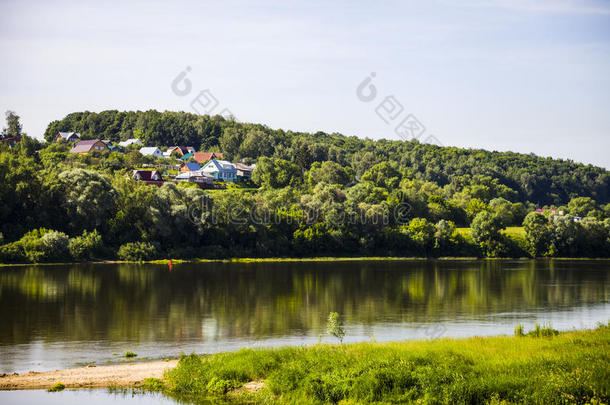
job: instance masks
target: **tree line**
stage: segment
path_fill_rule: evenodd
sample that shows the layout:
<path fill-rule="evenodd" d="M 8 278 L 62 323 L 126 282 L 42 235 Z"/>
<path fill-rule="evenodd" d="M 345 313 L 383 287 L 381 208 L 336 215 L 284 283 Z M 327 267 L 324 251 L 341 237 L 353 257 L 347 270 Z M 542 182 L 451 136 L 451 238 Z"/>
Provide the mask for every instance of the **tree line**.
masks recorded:
<path fill-rule="evenodd" d="M 319 132 L 315 134 L 295 133 L 188 113 L 124 112 L 109 111 L 100 113 L 75 113 L 50 124 L 46 136 L 50 141 L 55 130 L 79 130 L 84 137 L 124 139 L 137 135 L 146 144 L 168 145 L 180 144 L 224 152 L 229 159 L 257 163 L 250 187 L 205 192 L 192 184 L 167 182 L 159 189 L 132 180 L 126 172 L 145 163 L 166 163 L 132 149 L 123 154 L 97 151 L 86 155 L 70 154 L 68 143 L 40 142 L 25 135 L 16 147 L 0 146 L 0 245 L 0 262 L 18 261 L 88 260 L 100 258 L 148 259 L 164 257 L 183 257 L 368 255 L 423 256 L 607 256 L 610 251 L 610 214 L 608 172 L 601 168 L 528 155 L 440 147 L 412 142 L 375 141 Z M 202 131 L 195 137 L 200 143 L 181 138 L 185 123 Z M 524 236 L 508 235 L 504 228 L 524 224 Z M 532 213 L 542 206 L 564 212 L 558 219 L 553 212 Z M 164 129 L 168 121 L 177 126 L 168 133 Z M 466 235 L 457 228 L 472 228 Z"/>

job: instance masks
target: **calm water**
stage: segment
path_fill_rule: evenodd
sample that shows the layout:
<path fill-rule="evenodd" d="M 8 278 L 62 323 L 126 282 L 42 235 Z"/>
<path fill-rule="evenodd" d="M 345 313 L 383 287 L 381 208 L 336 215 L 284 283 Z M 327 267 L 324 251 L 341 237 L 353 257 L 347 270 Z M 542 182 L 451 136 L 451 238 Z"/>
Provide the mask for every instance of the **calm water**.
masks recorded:
<path fill-rule="evenodd" d="M 95 361 L 98 365 L 122 361 L 117 354 L 130 349 L 147 358 L 176 357 L 180 351 L 201 353 L 231 350 L 246 346 L 293 345 L 315 343 L 324 332 L 329 311 L 339 311 L 346 325 L 346 341 L 385 340 L 502 334 L 512 334 L 514 325 L 520 321 L 530 327 L 535 322 L 551 321 L 557 329 L 585 328 L 610 319 L 610 261 L 404 261 L 400 262 L 342 262 L 219 264 L 179 264 L 171 272 L 164 265 L 128 265 L 124 264 L 10 267 L 0 269 L 0 372 L 40 371 L 74 366 L 78 363 Z M 324 335 L 321 341 L 332 341 Z"/>

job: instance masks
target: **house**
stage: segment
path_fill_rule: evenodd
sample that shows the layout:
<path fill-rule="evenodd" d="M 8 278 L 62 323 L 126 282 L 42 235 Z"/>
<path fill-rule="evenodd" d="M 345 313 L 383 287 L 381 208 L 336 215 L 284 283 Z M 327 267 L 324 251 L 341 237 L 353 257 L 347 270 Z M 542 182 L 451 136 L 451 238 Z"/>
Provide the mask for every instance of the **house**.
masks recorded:
<path fill-rule="evenodd" d="M 143 144 L 139 139 L 135 138 L 131 138 L 124 141 L 120 142 L 119 141 L 119 146 L 126 147 L 136 144 L 142 146 Z"/>
<path fill-rule="evenodd" d="M 236 175 L 238 179 L 243 180 L 250 179 L 252 175 L 253 170 L 255 169 L 255 165 L 247 165 L 240 163 L 234 163 L 234 165 L 236 169 Z"/>
<path fill-rule="evenodd" d="M 237 171 L 235 167 L 232 163 L 225 160 L 220 160 L 212 159 L 205 164 L 201 170 L 205 173 L 211 174 L 215 179 L 220 180 L 228 181 L 232 182 L 236 180 L 237 175 Z"/>
<path fill-rule="evenodd" d="M 81 141 L 76 143 L 69 152 L 72 153 L 89 153 L 93 151 L 99 151 L 108 150 L 108 146 L 102 141 L 98 139 L 94 139 L 92 140 L 87 140 Z"/>
<path fill-rule="evenodd" d="M 199 171 L 185 172 L 178 174 L 175 179 L 179 181 L 184 181 L 193 182 L 202 185 L 213 185 L 214 177 L 211 175 L 200 170 Z"/>
<path fill-rule="evenodd" d="M 123 147 L 119 145 L 106 144 L 111 152 L 114 152 L 123 153 Z"/>
<path fill-rule="evenodd" d="M 55 140 L 55 142 L 60 142 L 58 141 L 64 140 L 68 142 L 74 142 L 79 140 L 81 136 L 79 133 L 73 132 L 59 132 Z"/>
<path fill-rule="evenodd" d="M 0 139 L 0 141 L 1 143 L 6 144 L 11 148 L 21 141 L 21 137 L 6 137 L 2 139 Z"/>
<path fill-rule="evenodd" d="M 183 164 L 180 170 L 182 172 L 190 172 L 199 171 L 201 168 L 199 164 L 197 163 L 189 163 L 187 162 Z"/>
<path fill-rule="evenodd" d="M 221 159 L 221 161 L 224 157 L 223 153 L 211 152 L 195 152 L 193 156 L 193 157 L 197 162 L 201 164 L 213 159 Z"/>
<path fill-rule="evenodd" d="M 167 149 L 163 154 L 166 157 L 171 157 L 171 156 L 174 152 L 178 154 L 178 156 L 182 156 L 188 153 L 194 153 L 195 149 L 192 147 L 176 146 L 172 146 Z"/>
<path fill-rule="evenodd" d="M 158 148 L 156 147 L 141 147 L 139 151 L 142 155 L 147 156 L 153 156 L 156 158 L 160 158 L 164 156 L 163 152 Z"/>
<path fill-rule="evenodd" d="M 162 177 L 160 172 L 155 170 L 149 171 L 151 170 L 132 170 L 132 177 L 137 181 L 141 181 L 148 185 L 155 185 L 159 187 L 163 185 L 164 181 Z"/>

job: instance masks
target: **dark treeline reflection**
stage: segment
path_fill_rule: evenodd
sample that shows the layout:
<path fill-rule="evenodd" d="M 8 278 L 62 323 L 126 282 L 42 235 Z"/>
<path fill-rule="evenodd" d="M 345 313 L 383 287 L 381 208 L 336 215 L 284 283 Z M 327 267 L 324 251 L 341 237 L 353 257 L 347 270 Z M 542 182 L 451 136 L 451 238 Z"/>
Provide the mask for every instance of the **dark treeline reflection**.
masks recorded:
<path fill-rule="evenodd" d="M 598 261 L 410 261 L 406 262 L 328 262 L 220 264 L 216 263 L 175 265 L 171 273 L 166 266 L 123 264 L 4 268 L 0 272 L 1 344 L 27 343 L 36 340 L 51 341 L 96 340 L 175 341 L 198 338 L 203 341 L 234 337 L 265 337 L 323 331 L 329 311 L 340 311 L 348 325 L 369 325 L 399 322 L 422 322 L 468 318 L 494 313 L 526 312 L 531 309 L 561 309 L 608 301 L 609 262 Z"/>

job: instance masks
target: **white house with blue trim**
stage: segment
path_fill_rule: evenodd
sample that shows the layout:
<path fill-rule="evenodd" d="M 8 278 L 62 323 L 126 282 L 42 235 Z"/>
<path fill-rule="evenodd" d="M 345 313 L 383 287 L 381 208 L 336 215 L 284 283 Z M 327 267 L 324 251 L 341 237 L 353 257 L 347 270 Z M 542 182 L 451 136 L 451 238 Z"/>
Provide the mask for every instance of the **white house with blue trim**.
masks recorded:
<path fill-rule="evenodd" d="M 202 172 L 212 175 L 214 179 L 227 181 L 232 182 L 236 181 L 237 177 L 237 171 L 235 167 L 231 162 L 224 160 L 218 160 L 212 159 L 205 164 L 201 169 Z"/>

